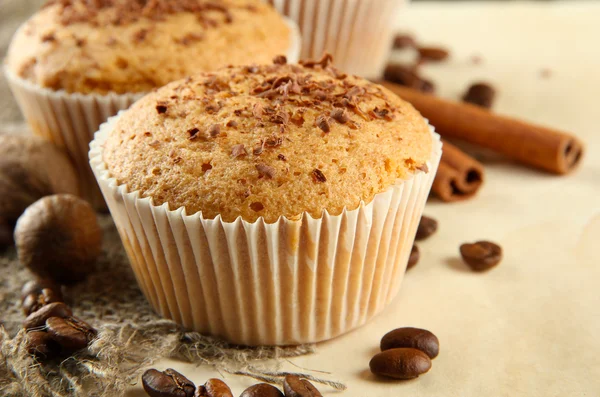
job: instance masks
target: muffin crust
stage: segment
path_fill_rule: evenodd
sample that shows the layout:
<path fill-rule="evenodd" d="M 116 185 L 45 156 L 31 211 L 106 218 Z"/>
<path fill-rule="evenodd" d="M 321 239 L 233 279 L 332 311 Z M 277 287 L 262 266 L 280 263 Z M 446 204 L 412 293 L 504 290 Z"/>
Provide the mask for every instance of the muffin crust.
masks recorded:
<path fill-rule="evenodd" d="M 213 73 L 205 73 L 172 83 L 142 98 L 117 120 L 105 143 L 104 158 L 110 174 L 132 191 L 139 190 L 144 197 L 152 197 L 156 206 L 167 202 L 172 210 L 184 206 L 188 215 L 201 211 L 205 218 L 213 218 L 220 214 L 223 220 L 231 222 L 240 216 L 250 223 L 262 216 L 270 224 L 282 216 L 297 220 L 305 211 L 316 218 L 325 210 L 336 216 L 344 209 L 355 209 L 361 201 L 370 202 L 376 194 L 386 190 L 399 179 L 409 178 L 415 172 L 426 172 L 432 149 L 432 139 L 427 123 L 413 107 L 382 87 L 357 77 L 345 75 L 330 65 L 331 58 L 326 56 L 318 62 L 307 62 L 302 66 L 285 64 L 284 57 L 277 57 L 273 65 L 223 68 Z"/>
<path fill-rule="evenodd" d="M 197 72 L 213 70 L 229 64 L 245 64 L 251 62 L 267 63 L 277 54 L 287 52 L 291 44 L 290 29 L 280 15 L 270 6 L 259 0 L 146 0 L 142 1 L 116 0 L 50 0 L 42 9 L 28 20 L 16 33 L 9 48 L 6 63 L 11 72 L 40 86 L 56 90 L 64 89 L 68 92 L 104 94 L 108 93 L 145 92 Z"/>

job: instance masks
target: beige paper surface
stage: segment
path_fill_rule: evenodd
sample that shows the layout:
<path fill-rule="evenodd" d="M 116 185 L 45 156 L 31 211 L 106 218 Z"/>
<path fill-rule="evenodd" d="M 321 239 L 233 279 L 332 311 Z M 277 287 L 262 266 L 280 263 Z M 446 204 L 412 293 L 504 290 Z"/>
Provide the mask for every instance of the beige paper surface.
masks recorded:
<path fill-rule="evenodd" d="M 477 199 L 457 204 L 428 203 L 424 212 L 440 220 L 439 233 L 421 244 L 421 262 L 406 275 L 399 296 L 391 306 L 366 326 L 330 342 L 319 345 L 317 354 L 292 360 L 301 367 L 332 372 L 331 378 L 345 382 L 349 388 L 342 393 L 322 388 L 324 396 L 365 397 L 497 397 L 600 396 L 600 132 L 598 128 L 600 78 L 599 22 L 600 2 L 566 1 L 530 3 L 414 3 L 399 25 L 417 34 L 423 42 L 445 44 L 452 48 L 452 59 L 446 64 L 425 66 L 422 72 L 436 80 L 441 95 L 456 99 L 473 79 L 486 79 L 500 88 L 496 111 L 574 132 L 588 143 L 588 153 L 580 170 L 566 178 L 547 175 L 500 160 L 487 161 L 487 182 Z M 398 326 L 421 326 L 436 333 L 442 346 L 430 372 L 417 380 L 405 382 L 376 381 L 368 371 L 368 362 L 377 349 L 381 335 Z M 499 267 L 485 274 L 471 274 L 457 259 L 459 243 L 485 238 L 502 244 L 506 257 Z M 223 377 L 209 368 L 164 361 L 155 366 L 162 369 L 172 365 L 198 384 L 210 377 Z M 237 396 L 255 380 L 226 374 L 225 378 Z M 483 63 L 474 66 L 470 61 L 471 55 L 480 55 Z M 128 397 L 144 396 L 139 387 L 133 387 Z M 550 78 L 541 77 L 544 67 L 552 70 Z M 299 370 L 284 361 L 284 369 Z"/>

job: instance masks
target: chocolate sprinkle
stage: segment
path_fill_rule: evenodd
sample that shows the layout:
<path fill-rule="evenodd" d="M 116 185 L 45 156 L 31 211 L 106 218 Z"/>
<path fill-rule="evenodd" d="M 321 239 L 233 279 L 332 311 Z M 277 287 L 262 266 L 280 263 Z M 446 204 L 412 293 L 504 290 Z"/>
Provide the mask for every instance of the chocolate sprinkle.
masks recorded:
<path fill-rule="evenodd" d="M 247 155 L 247 152 L 244 146 L 244 144 L 237 144 L 232 147 L 232 153 L 231 153 L 234 158 Z"/>
<path fill-rule="evenodd" d="M 327 181 L 326 177 L 325 176 L 322 171 L 318 169 L 314 169 L 312 172 L 312 176 L 315 182 L 319 183 L 323 183 Z"/>
<path fill-rule="evenodd" d="M 333 109 L 330 115 L 331 119 L 332 118 L 341 124 L 344 124 L 349 121 L 349 117 L 344 109 L 339 108 Z"/>
<path fill-rule="evenodd" d="M 283 55 L 278 55 L 273 59 L 273 63 L 277 65 L 283 65 L 287 64 L 287 58 Z"/>
<path fill-rule="evenodd" d="M 316 124 L 320 129 L 326 133 L 330 132 L 330 126 L 329 122 L 328 117 L 324 115 L 321 115 L 316 118 Z"/>
<path fill-rule="evenodd" d="M 213 137 L 213 138 L 219 135 L 221 130 L 221 128 L 219 124 L 213 124 L 209 127 L 208 131 L 211 137 Z"/>
<path fill-rule="evenodd" d="M 287 160 L 286 156 L 282 154 L 278 154 L 278 159 L 282 161 L 287 161 Z"/>
<path fill-rule="evenodd" d="M 275 174 L 275 169 L 263 163 L 260 163 L 255 166 L 258 172 L 260 177 L 264 177 L 268 179 L 272 179 Z"/>

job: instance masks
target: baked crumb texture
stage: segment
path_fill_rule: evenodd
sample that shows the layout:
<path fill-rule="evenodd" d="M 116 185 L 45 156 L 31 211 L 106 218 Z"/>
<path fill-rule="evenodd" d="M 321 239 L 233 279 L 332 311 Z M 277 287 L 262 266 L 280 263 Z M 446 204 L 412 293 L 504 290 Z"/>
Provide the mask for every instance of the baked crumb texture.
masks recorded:
<path fill-rule="evenodd" d="M 174 82 L 144 97 L 118 119 L 105 144 L 104 159 L 111 174 L 121 184 L 126 184 L 130 191 L 140 191 L 143 197 L 152 197 L 156 206 L 167 202 L 172 210 L 184 206 L 188 215 L 201 211 L 205 219 L 220 216 L 229 223 L 239 217 L 251 222 L 262 216 L 270 224 L 282 216 L 297 220 L 305 211 L 317 219 L 326 210 L 333 215 L 339 215 L 344 208 L 355 210 L 362 200 L 370 202 L 375 194 L 385 191 L 399 179 L 410 178 L 414 171 L 424 172 L 432 150 L 432 139 L 427 123 L 413 107 L 382 87 L 355 76 L 346 75 L 330 65 L 331 57 L 326 55 L 320 61 L 288 66 L 283 57 L 277 57 L 273 64 L 261 66 L 229 67 Z"/>
<path fill-rule="evenodd" d="M 42 87 L 58 90 L 63 89 L 68 92 L 106 94 L 110 92 L 121 93 L 146 92 L 194 73 L 213 70 L 230 64 L 267 63 L 277 54 L 288 52 L 291 41 L 289 28 L 282 17 L 270 6 L 259 0 L 145 0 L 141 1 L 121 0 L 51 0 L 17 31 L 9 47 L 6 64 L 13 73 Z"/>

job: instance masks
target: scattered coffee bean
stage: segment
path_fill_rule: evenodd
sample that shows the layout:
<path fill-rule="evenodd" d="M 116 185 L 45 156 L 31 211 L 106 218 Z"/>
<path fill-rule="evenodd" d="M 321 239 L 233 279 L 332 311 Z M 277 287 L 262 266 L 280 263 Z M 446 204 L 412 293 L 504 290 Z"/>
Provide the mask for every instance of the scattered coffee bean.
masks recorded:
<path fill-rule="evenodd" d="M 494 267 L 502 260 L 502 248 L 498 245 L 492 242 L 486 241 L 479 241 L 473 244 L 467 243 L 460 245 L 460 252 L 464 262 L 474 271 L 485 271 Z"/>
<path fill-rule="evenodd" d="M 492 107 L 495 96 L 495 89 L 489 84 L 482 82 L 472 84 L 462 98 L 464 102 L 470 103 L 484 108 L 489 109 Z"/>
<path fill-rule="evenodd" d="M 204 385 L 206 392 L 207 397 L 234 397 L 229 387 L 223 381 L 218 379 L 212 378 L 207 381 Z"/>
<path fill-rule="evenodd" d="M 416 240 L 423 240 L 429 237 L 434 234 L 437 230 L 438 226 L 438 222 L 434 219 L 423 215 L 420 220 L 416 235 Z"/>
<path fill-rule="evenodd" d="M 447 49 L 436 47 L 419 47 L 417 50 L 419 54 L 420 60 L 437 62 L 445 60 L 449 57 L 449 53 Z"/>
<path fill-rule="evenodd" d="M 434 87 L 433 83 L 420 77 L 414 70 L 404 65 L 395 63 L 388 64 L 384 72 L 384 79 L 391 82 L 405 86 L 425 92 L 434 92 Z"/>
<path fill-rule="evenodd" d="M 45 288 L 38 294 L 33 293 L 26 296 L 22 303 L 22 309 L 25 315 L 29 315 L 34 312 L 51 303 L 63 302 L 62 295 L 49 288 Z"/>
<path fill-rule="evenodd" d="M 37 295 L 41 294 L 43 289 L 50 289 L 62 299 L 62 295 L 60 285 L 56 284 L 53 280 L 49 279 L 37 279 L 26 282 L 23 286 L 21 292 L 21 300 L 24 300 L 28 295 L 33 294 Z"/>
<path fill-rule="evenodd" d="M 410 35 L 406 34 L 399 34 L 395 36 L 393 44 L 393 48 L 395 49 L 399 49 L 412 48 L 416 47 L 416 42 L 414 38 Z"/>
<path fill-rule="evenodd" d="M 322 397 L 322 394 L 317 390 L 315 386 L 308 381 L 300 378 L 294 375 L 286 375 L 284 382 L 284 387 L 285 397 Z"/>
<path fill-rule="evenodd" d="M 97 333 L 96 330 L 82 320 L 77 319 L 73 317 L 62 318 L 58 317 L 51 317 L 46 320 L 47 331 L 51 334 L 53 339 L 60 344 L 63 349 L 70 351 L 76 351 L 87 347 L 90 342 L 94 339 Z"/>
<path fill-rule="evenodd" d="M 23 324 L 23 328 L 28 329 L 39 327 L 44 325 L 48 319 L 52 317 L 61 318 L 72 316 L 72 311 L 68 306 L 61 302 L 55 302 L 49 304 L 42 307 L 38 310 L 30 314 L 25 320 Z"/>
<path fill-rule="evenodd" d="M 374 356 L 370 362 L 370 369 L 373 374 L 396 379 L 411 379 L 416 377 L 429 371 L 431 367 L 431 360 L 425 353 L 417 349 L 409 348 L 396 348 L 394 349 L 386 350 Z"/>
<path fill-rule="evenodd" d="M 438 355 L 439 351 L 439 343 L 438 339 L 434 334 L 427 330 L 409 327 L 402 327 L 389 332 L 382 338 L 380 345 L 381 351 L 384 351 L 396 348 L 412 348 L 420 350 L 426 354 L 432 359 Z"/>
<path fill-rule="evenodd" d="M 178 372 L 172 369 L 168 369 L 162 372 L 155 369 L 148 369 L 142 376 L 142 385 L 147 394 L 152 397 L 193 397 L 196 389 L 195 384 Z"/>
<path fill-rule="evenodd" d="M 417 245 L 413 245 L 411 249 L 411 251 L 408 262 L 406 270 L 407 270 L 415 266 L 418 262 L 420 257 L 420 253 Z"/>
<path fill-rule="evenodd" d="M 240 397 L 284 397 L 284 394 L 280 390 L 273 386 L 269 384 L 263 383 L 254 385 L 244 390 Z"/>
<path fill-rule="evenodd" d="M 53 340 L 51 335 L 44 331 L 32 331 L 27 333 L 27 343 L 28 353 L 36 356 L 39 358 L 51 358 L 57 355 L 60 351 L 60 346 L 57 342 Z"/>

